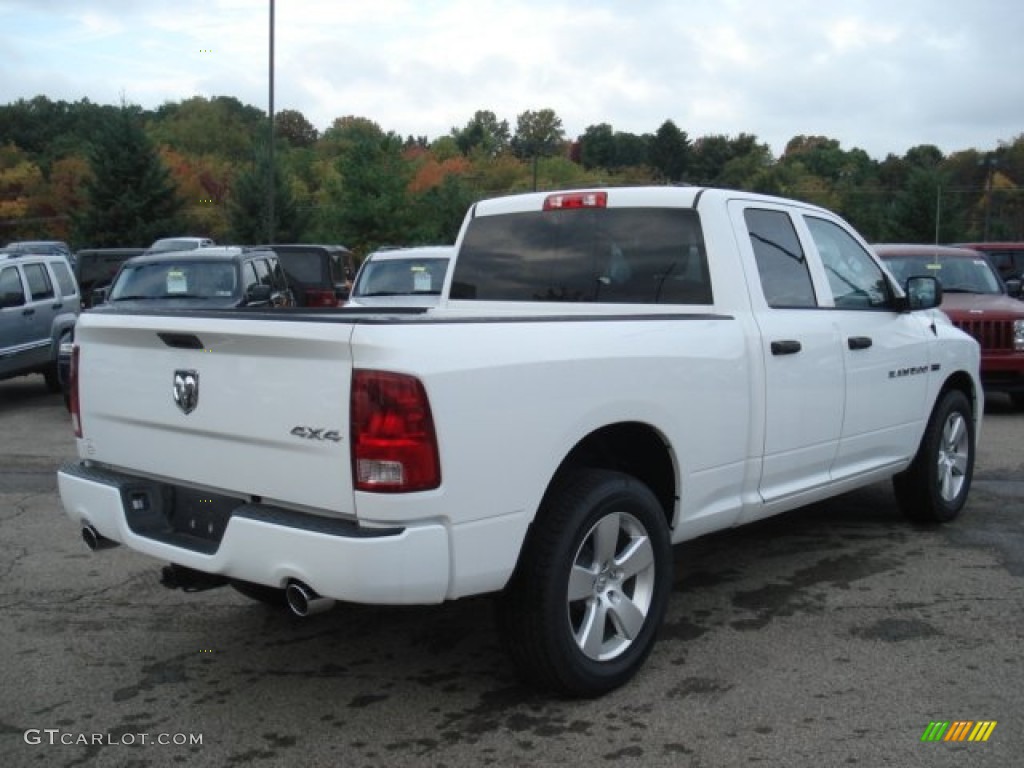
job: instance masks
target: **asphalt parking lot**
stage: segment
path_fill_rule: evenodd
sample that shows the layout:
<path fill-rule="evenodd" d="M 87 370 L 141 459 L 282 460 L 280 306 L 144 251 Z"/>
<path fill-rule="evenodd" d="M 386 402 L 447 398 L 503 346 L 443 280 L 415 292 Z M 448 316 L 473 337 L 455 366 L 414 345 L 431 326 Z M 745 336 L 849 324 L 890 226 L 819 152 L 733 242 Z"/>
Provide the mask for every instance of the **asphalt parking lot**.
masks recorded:
<path fill-rule="evenodd" d="M 346 606 L 304 620 L 263 607 L 226 588 L 188 595 L 158 586 L 159 564 L 122 548 L 91 554 L 58 503 L 54 470 L 75 451 L 61 397 L 46 393 L 40 376 L 0 384 L 0 766 L 313 766 L 789 766 L 1014 766 L 1024 751 L 1024 417 L 999 398 L 990 399 L 980 441 L 974 489 L 963 517 L 945 528 L 915 527 L 903 521 L 885 484 L 741 529 L 678 546 L 675 591 L 660 639 L 644 670 L 630 685 L 597 701 L 554 701 L 519 687 L 510 674 L 487 599 L 472 599 L 436 607 L 394 608 Z M 996 721 L 987 741 L 921 741 L 931 722 Z"/>

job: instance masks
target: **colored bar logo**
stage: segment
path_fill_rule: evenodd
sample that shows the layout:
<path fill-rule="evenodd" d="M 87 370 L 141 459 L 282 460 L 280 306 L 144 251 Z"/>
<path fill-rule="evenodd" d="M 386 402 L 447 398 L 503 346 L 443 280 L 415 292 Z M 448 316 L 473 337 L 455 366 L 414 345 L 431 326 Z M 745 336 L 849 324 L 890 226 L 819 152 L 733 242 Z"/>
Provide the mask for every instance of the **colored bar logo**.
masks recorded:
<path fill-rule="evenodd" d="M 997 724 L 997 721 L 931 721 L 919 739 L 923 742 L 935 742 L 939 741 L 954 742 L 987 742 Z"/>

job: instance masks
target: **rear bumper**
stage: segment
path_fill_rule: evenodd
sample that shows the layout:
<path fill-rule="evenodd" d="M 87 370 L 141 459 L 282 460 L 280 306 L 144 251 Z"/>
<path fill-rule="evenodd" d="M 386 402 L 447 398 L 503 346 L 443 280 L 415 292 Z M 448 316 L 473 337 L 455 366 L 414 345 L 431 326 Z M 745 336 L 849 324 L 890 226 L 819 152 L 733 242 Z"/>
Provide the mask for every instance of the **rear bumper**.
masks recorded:
<path fill-rule="evenodd" d="M 291 580 L 302 581 L 324 597 L 353 602 L 384 604 L 417 604 L 442 602 L 448 593 L 451 579 L 448 530 L 437 522 L 397 528 L 376 529 L 341 520 L 300 513 L 273 506 L 239 500 L 228 510 L 223 497 L 210 501 L 221 511 L 208 519 L 214 537 L 189 535 L 187 524 L 174 530 L 157 508 L 174 489 L 152 481 L 76 463 L 66 463 L 58 472 L 58 486 L 64 510 L 75 523 L 92 526 L 99 534 L 138 552 L 204 572 L 281 588 Z M 199 517 L 202 528 L 207 520 Z"/>

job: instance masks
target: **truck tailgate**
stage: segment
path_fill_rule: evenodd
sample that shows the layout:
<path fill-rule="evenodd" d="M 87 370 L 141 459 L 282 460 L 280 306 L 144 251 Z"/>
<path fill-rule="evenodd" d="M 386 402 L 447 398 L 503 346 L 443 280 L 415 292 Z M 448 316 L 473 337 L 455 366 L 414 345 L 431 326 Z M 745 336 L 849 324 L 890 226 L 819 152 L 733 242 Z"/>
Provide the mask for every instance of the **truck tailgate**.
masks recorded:
<path fill-rule="evenodd" d="M 79 391 L 82 434 L 78 447 L 81 458 L 174 482 L 188 479 L 187 484 L 245 498 L 255 497 L 284 506 L 344 514 L 354 514 L 348 439 L 349 397 L 352 364 L 349 343 L 352 325 L 344 322 L 304 321 L 294 315 L 287 321 L 235 316 L 133 315 L 128 323 L 124 315 L 85 313 L 75 329 L 79 353 Z"/>

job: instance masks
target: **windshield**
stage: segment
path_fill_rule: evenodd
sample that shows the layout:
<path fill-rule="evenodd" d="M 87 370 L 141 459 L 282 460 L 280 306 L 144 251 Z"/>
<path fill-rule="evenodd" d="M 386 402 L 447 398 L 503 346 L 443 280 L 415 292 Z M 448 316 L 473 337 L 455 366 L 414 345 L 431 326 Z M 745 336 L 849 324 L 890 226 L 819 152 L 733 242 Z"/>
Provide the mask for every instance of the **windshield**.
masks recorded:
<path fill-rule="evenodd" d="M 914 276 L 934 276 L 939 280 L 945 292 L 960 292 L 982 294 L 999 294 L 1003 293 L 1001 283 L 987 261 L 980 258 L 937 258 L 933 256 L 901 256 L 885 257 L 885 263 L 901 284 L 905 284 L 907 278 Z"/>
<path fill-rule="evenodd" d="M 184 298 L 230 298 L 239 296 L 238 281 L 234 264 L 229 262 L 207 261 L 195 261 L 179 262 L 172 261 L 125 266 L 111 289 L 110 301 L 149 299 Z"/>
<path fill-rule="evenodd" d="M 443 284 L 449 260 L 445 258 L 410 258 L 408 259 L 370 260 L 362 269 L 352 292 L 352 297 L 387 296 L 424 294 L 439 295 Z"/>

